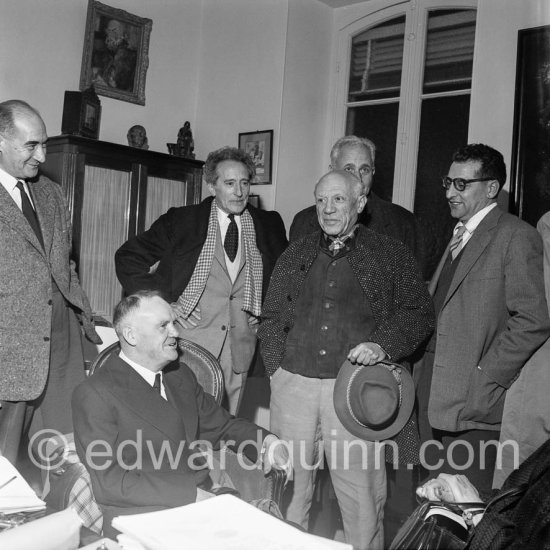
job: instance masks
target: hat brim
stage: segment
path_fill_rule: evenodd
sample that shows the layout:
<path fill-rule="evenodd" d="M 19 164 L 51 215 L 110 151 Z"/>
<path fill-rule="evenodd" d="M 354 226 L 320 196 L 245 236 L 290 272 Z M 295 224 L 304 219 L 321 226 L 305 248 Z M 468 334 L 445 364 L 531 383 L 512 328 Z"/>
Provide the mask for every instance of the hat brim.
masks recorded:
<path fill-rule="evenodd" d="M 342 365 L 337 376 L 334 388 L 333 399 L 335 411 L 340 421 L 346 429 L 356 437 L 369 441 L 379 441 L 389 439 L 393 437 L 401 431 L 411 416 L 414 407 L 415 397 L 414 383 L 411 375 L 405 367 L 401 367 L 402 395 L 400 407 L 396 417 L 390 426 L 380 430 L 372 429 L 359 424 L 352 416 L 347 404 L 347 390 L 350 379 L 356 370 L 362 368 L 387 368 L 382 365 L 365 366 L 353 364 L 346 360 Z"/>

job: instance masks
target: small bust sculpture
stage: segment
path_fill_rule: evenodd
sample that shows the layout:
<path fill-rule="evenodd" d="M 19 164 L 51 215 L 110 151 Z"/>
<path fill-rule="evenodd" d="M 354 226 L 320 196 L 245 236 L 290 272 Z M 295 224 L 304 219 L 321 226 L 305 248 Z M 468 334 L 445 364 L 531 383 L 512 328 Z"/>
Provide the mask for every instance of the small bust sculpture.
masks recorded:
<path fill-rule="evenodd" d="M 194 149 L 194 143 L 193 136 L 189 121 L 186 121 L 183 127 L 179 130 L 178 134 L 177 143 L 177 147 L 178 155 L 182 157 L 193 159 L 195 158 Z"/>
<path fill-rule="evenodd" d="M 133 125 L 128 131 L 127 135 L 128 145 L 132 147 L 148 150 L 149 149 L 148 140 L 145 128 L 140 125 Z"/>

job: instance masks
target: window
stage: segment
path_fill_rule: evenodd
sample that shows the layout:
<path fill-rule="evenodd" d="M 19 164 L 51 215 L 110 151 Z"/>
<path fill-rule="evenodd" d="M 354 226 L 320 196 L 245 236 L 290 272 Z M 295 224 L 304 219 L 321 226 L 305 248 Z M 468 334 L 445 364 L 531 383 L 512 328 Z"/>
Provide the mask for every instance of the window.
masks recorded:
<path fill-rule="evenodd" d="M 451 217 L 439 181 L 448 169 L 452 153 L 467 142 L 476 17 L 476 0 L 453 0 L 453 9 L 446 9 L 445 0 L 416 0 L 402 2 L 342 25 L 339 35 L 339 67 L 346 67 L 347 71 L 340 71 L 333 140 L 345 134 L 355 134 L 372 139 L 377 144 L 376 174 L 373 189 L 380 197 L 396 202 L 415 212 L 420 221 L 435 238 L 429 243 L 430 263 L 435 264 L 440 257 L 454 223 Z"/>

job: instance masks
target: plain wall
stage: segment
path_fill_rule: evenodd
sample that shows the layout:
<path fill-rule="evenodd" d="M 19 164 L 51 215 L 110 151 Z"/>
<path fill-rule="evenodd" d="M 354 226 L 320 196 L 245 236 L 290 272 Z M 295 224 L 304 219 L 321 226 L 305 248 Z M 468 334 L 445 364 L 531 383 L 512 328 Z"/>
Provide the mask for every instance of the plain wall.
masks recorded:
<path fill-rule="evenodd" d="M 202 0 L 117 0 L 109 5 L 153 21 L 149 51 L 149 66 L 146 79 L 146 106 L 100 96 L 102 111 L 99 140 L 127 144 L 126 132 L 133 124 L 142 124 L 146 128 L 151 150 L 167 152 L 166 143 L 176 141 L 178 130 L 189 119 L 194 130 L 197 87 L 197 78 L 202 11 Z M 79 84 L 87 8 L 87 0 L 0 0 L 0 99 L 18 98 L 27 100 L 41 112 L 50 136 L 60 135 L 64 94 L 65 90 L 78 90 Z"/>
<path fill-rule="evenodd" d="M 100 140 L 126 144 L 126 132 L 134 123 L 146 126 L 151 150 L 166 152 L 166 143 L 175 141 L 179 128 L 189 119 L 194 133 L 196 158 L 203 160 L 209 151 L 224 144 L 237 144 L 238 132 L 274 129 L 273 185 L 253 187 L 253 191 L 261 195 L 263 207 L 279 209 L 287 227 L 297 211 L 312 203 L 313 184 L 327 168 L 333 108 L 330 92 L 338 76 L 335 65 L 337 25 L 368 8 L 379 9 L 384 0 L 374 0 L 335 10 L 316 0 L 112 0 L 107 4 L 153 20 L 146 85 L 146 106 L 142 106 L 101 96 L 102 110 Z M 64 90 L 78 90 L 88 0 L 0 0 L 0 99 L 25 98 L 42 112 L 50 135 L 60 134 Z M 517 30 L 550 23 L 549 0 L 479 0 L 470 124 L 470 141 L 486 141 L 502 151 L 509 167 L 512 143 Z"/>

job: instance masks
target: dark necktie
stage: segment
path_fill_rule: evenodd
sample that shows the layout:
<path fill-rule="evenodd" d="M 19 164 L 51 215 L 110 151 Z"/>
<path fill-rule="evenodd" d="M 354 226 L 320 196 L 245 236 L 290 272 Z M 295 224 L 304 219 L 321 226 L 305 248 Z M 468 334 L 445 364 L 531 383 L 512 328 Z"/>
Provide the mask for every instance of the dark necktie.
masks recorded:
<path fill-rule="evenodd" d="M 153 385 L 153 389 L 159 393 L 160 396 L 161 394 L 161 373 L 157 373 L 155 376 L 154 384 Z"/>
<path fill-rule="evenodd" d="M 233 262 L 236 256 L 238 247 L 238 228 L 233 214 L 229 214 L 228 217 L 230 221 L 226 234 L 224 242 L 224 248 L 230 261 Z"/>
<path fill-rule="evenodd" d="M 35 234 L 44 249 L 43 237 L 42 234 L 36 213 L 32 205 L 23 185 L 23 181 L 18 181 L 16 187 L 19 189 L 21 197 L 22 211 L 25 217 L 29 223 Z"/>

